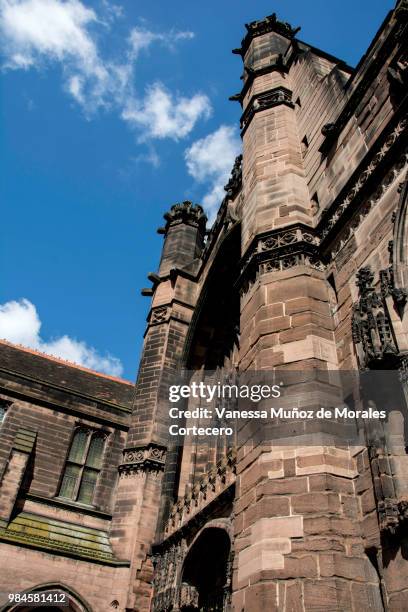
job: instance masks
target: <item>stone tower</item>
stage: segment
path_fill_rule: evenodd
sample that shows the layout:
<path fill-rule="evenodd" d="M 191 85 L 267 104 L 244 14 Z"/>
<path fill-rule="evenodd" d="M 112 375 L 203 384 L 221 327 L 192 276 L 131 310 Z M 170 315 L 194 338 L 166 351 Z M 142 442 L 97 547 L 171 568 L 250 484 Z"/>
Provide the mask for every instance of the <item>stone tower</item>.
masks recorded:
<path fill-rule="evenodd" d="M 7 594 L 64 594 L 69 610 L 79 612 L 331 612 L 402 612 L 407 610 L 408 587 L 407 536 L 408 513 L 407 406 L 408 397 L 407 102 L 407 1 L 400 0 L 389 14 L 356 68 L 298 39 L 298 30 L 273 15 L 248 24 L 237 54 L 243 62 L 242 90 L 231 98 L 241 104 L 242 155 L 237 157 L 215 221 L 210 230 L 202 206 L 186 201 L 173 205 L 165 216 L 163 249 L 158 270 L 147 275 L 152 285 L 141 292 L 151 300 L 136 386 L 0 341 L 0 609 L 29 610 L 7 600 Z M 230 384 L 247 379 L 284 381 L 284 404 L 305 411 L 333 408 L 339 400 L 355 415 L 348 423 L 330 418 L 324 421 L 279 417 L 268 425 L 239 423 L 233 436 L 169 437 L 169 384 Z M 221 417 L 204 415 L 202 397 L 184 400 L 180 427 L 225 426 Z M 385 419 L 360 416 L 384 408 Z M 223 399 L 211 407 L 236 407 Z"/>
<path fill-rule="evenodd" d="M 406 56 L 403 40 L 406 33 L 407 7 L 401 2 L 387 18 L 356 71 L 334 57 L 297 39 L 297 31 L 273 15 L 246 25 L 247 33 L 235 53 L 243 59 L 243 88 L 230 99 L 242 104 L 241 131 L 244 153 L 237 160 L 218 215 L 199 259 L 185 267 L 191 273 L 188 294 L 194 307 L 181 363 L 193 381 L 222 379 L 232 367 L 240 372 L 302 373 L 292 390 L 291 402 L 301 408 L 336 405 L 335 373 L 350 374 L 358 387 L 346 398 L 349 406 L 364 408 L 375 398 L 361 391 L 358 371 L 405 371 L 406 337 L 406 280 L 401 280 L 407 259 L 399 219 L 405 206 Z M 394 401 L 381 435 L 373 438 L 367 426 L 355 421 L 356 441 L 346 445 L 338 423 L 321 423 L 319 430 L 304 423 L 279 423 L 270 430 L 269 445 L 250 440 L 237 446 L 188 440 L 182 448 L 169 450 L 169 462 L 164 471 L 165 494 L 155 548 L 156 569 L 153 610 L 227 610 L 255 612 L 259 610 L 403 610 L 408 588 L 408 568 L 403 554 L 407 499 L 407 460 L 401 420 L 406 404 L 401 392 Z"/>

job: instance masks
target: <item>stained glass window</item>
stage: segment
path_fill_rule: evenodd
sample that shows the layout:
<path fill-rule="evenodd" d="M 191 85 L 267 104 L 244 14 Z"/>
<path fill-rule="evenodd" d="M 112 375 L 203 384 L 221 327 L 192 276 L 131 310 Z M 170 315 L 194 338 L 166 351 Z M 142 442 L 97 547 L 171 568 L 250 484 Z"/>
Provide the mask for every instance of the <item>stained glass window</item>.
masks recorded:
<path fill-rule="evenodd" d="M 78 428 L 74 434 L 60 487 L 59 496 L 65 498 L 80 502 L 88 505 L 92 504 L 97 481 L 102 465 L 102 460 L 106 436 L 100 432 L 83 428 Z"/>

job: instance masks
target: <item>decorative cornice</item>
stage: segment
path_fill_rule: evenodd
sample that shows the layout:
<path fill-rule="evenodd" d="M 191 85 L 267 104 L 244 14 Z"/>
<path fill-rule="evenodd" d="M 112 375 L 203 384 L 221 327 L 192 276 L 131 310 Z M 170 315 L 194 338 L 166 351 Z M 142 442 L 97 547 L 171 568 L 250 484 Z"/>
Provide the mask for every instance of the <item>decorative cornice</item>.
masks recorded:
<path fill-rule="evenodd" d="M 236 452 L 234 449 L 230 449 L 227 453 L 217 464 L 214 468 L 207 473 L 203 475 L 199 481 L 195 483 L 190 492 L 176 502 L 172 507 L 170 511 L 169 519 L 165 528 L 165 535 L 169 536 L 188 522 L 194 520 L 195 517 L 218 496 L 231 486 L 235 482 Z"/>
<path fill-rule="evenodd" d="M 151 443 L 145 446 L 143 446 L 130 448 L 123 451 L 123 461 L 118 469 L 121 476 L 127 476 L 139 472 L 162 472 L 164 469 L 166 458 L 166 447 Z"/>
<path fill-rule="evenodd" d="M 128 566 L 130 562 L 118 560 L 113 553 L 107 531 L 86 527 L 72 523 L 58 520 L 26 512 L 21 512 L 6 526 L 0 527 L 0 541 L 11 544 L 43 550 L 53 555 L 61 555 L 92 562 L 110 565 Z"/>
<path fill-rule="evenodd" d="M 25 533 L 13 532 L 7 529 L 0 528 L 0 542 L 37 549 L 48 553 L 52 555 L 60 555 L 95 563 L 112 566 L 123 566 L 127 567 L 130 565 L 129 561 L 124 561 L 116 560 L 112 555 L 100 553 L 90 554 L 89 550 L 80 546 L 68 544 L 61 542 L 56 542 L 49 538 L 39 536 L 29 535 Z"/>
<path fill-rule="evenodd" d="M 181 541 L 185 538 L 191 538 L 191 535 L 196 533 L 205 526 L 208 521 L 214 518 L 223 506 L 227 505 L 234 501 L 235 495 L 235 475 L 229 484 L 220 491 L 215 493 L 208 501 L 207 505 L 203 505 L 198 511 L 174 528 L 164 534 L 163 539 L 153 545 L 153 550 L 154 554 L 161 554 L 170 548 L 176 543 Z"/>
<path fill-rule="evenodd" d="M 264 19 L 255 21 L 245 24 L 245 26 L 247 33 L 242 40 L 240 48 L 233 49 L 232 53 L 244 56 L 254 38 L 271 32 L 275 32 L 289 39 L 293 39 L 296 34 L 300 31 L 300 27 L 294 28 L 287 22 L 278 21 L 276 13 L 273 14 L 265 17 Z"/>
<path fill-rule="evenodd" d="M 245 132 L 256 113 L 282 104 L 292 108 L 296 107 L 292 101 L 292 92 L 285 87 L 279 86 L 255 95 L 252 97 L 240 119 L 241 137 Z"/>
<path fill-rule="evenodd" d="M 407 156 L 405 153 L 392 167 L 383 179 L 381 183 L 372 195 L 363 202 L 362 206 L 360 206 L 343 231 L 339 233 L 332 245 L 331 252 L 331 258 L 334 260 L 343 248 L 354 234 L 356 230 L 363 221 L 380 200 L 386 190 L 393 182 L 407 163 Z M 341 223 L 342 216 L 336 217 Z M 343 211 L 346 213 L 347 209 Z"/>
<path fill-rule="evenodd" d="M 318 227 L 318 232 L 322 243 L 330 240 L 332 232 L 336 230 L 340 222 L 345 216 L 345 214 L 356 201 L 356 199 L 365 188 L 377 168 L 383 161 L 389 152 L 405 132 L 408 125 L 408 120 L 405 116 L 395 122 L 395 125 L 391 128 L 391 132 L 378 139 L 377 144 L 370 159 L 364 162 L 358 172 L 356 171 L 354 175 L 349 181 L 348 186 L 330 207 L 323 214 Z M 405 164 L 405 154 L 403 158 Z"/>
<path fill-rule="evenodd" d="M 260 274 L 287 269 L 300 265 L 305 265 L 322 271 L 326 268 L 320 259 L 318 250 L 319 240 L 313 228 L 301 224 L 297 224 L 288 228 L 270 231 L 259 236 L 252 242 L 241 262 L 241 273 L 236 285 L 244 294 L 252 286 Z"/>

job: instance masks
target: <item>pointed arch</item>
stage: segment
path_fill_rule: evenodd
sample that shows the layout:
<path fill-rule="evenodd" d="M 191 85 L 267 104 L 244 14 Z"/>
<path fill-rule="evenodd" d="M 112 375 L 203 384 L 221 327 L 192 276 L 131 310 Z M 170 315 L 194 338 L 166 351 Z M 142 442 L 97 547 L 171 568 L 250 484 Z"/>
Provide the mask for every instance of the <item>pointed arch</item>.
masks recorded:
<path fill-rule="evenodd" d="M 49 583 L 44 583 L 25 590 L 20 593 L 21 595 L 30 594 L 55 592 L 63 594 L 67 596 L 69 604 L 69 608 L 64 607 L 59 608 L 57 603 L 54 610 L 61 610 L 61 612 L 92 612 L 92 609 L 82 596 L 81 596 L 72 588 L 62 583 L 51 582 Z M 31 603 L 30 607 L 24 607 L 24 604 L 11 602 L 2 607 L 0 612 L 27 612 L 32 612 L 43 609 L 40 604 L 35 608 Z M 50 610 L 54 608 L 47 608 Z"/>
<path fill-rule="evenodd" d="M 201 291 L 190 326 L 182 358 L 183 366 L 188 370 L 198 369 L 202 366 L 209 370 L 215 370 L 217 366 L 221 366 L 226 355 L 232 348 L 239 332 L 239 323 L 240 301 L 236 283 L 239 272 L 239 264 L 241 253 L 241 222 L 234 223 L 218 245 L 216 253 Z"/>
<path fill-rule="evenodd" d="M 216 520 L 208 523 L 196 536 L 191 544 L 185 557 L 181 573 L 180 598 L 181 608 L 189 612 L 196 610 L 219 612 L 226 610 L 231 592 L 231 580 L 232 560 L 231 556 L 232 544 L 231 534 L 227 524 Z"/>

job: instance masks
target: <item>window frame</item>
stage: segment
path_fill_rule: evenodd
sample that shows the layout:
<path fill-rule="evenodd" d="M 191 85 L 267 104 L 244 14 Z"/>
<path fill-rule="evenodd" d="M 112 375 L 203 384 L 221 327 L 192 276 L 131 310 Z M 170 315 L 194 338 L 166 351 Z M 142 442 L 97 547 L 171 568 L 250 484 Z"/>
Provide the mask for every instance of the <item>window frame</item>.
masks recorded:
<path fill-rule="evenodd" d="M 104 460 L 106 449 L 107 440 L 109 436 L 109 432 L 101 429 L 96 429 L 79 423 L 74 429 L 65 460 L 58 488 L 58 492 L 56 497 L 77 504 L 89 507 L 94 507 L 94 499 L 100 475 L 104 468 Z M 94 483 L 91 502 L 84 502 L 79 499 L 81 487 L 84 481 L 84 475 L 87 469 L 97 474 Z M 66 496 L 61 494 L 62 489 L 68 466 L 75 466 L 79 469 L 75 481 L 73 491 L 71 496 Z M 99 438 L 103 440 L 103 445 L 99 463 L 100 467 L 96 468 L 87 464 L 89 456 L 90 447 L 93 440 Z M 86 440 L 82 451 L 81 462 L 69 459 L 75 438 L 81 432 L 86 433 Z"/>

